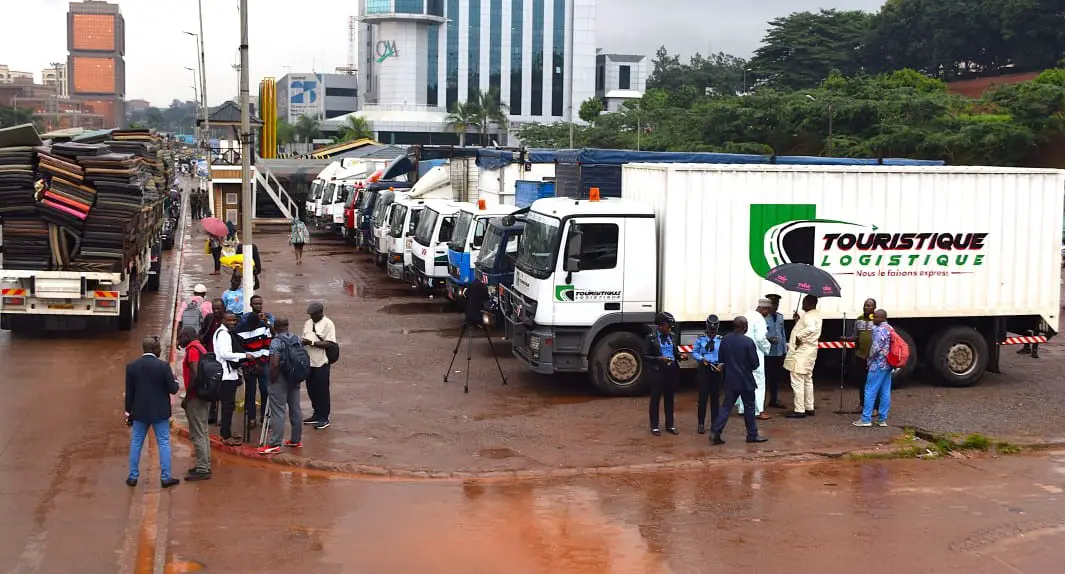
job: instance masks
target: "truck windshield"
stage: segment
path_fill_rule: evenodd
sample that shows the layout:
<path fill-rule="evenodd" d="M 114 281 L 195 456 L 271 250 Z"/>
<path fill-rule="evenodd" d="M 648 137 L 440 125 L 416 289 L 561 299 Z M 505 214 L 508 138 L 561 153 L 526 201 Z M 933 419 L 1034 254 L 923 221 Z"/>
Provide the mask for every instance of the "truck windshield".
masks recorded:
<path fill-rule="evenodd" d="M 317 180 L 313 183 L 310 197 L 312 201 L 317 199 L 321 196 L 322 188 L 325 183 L 321 180 Z"/>
<path fill-rule="evenodd" d="M 384 196 L 382 194 L 376 203 L 372 217 L 372 220 L 379 223 L 383 221 L 384 216 L 388 206 L 390 203 L 386 201 Z"/>
<path fill-rule="evenodd" d="M 349 196 L 353 190 L 353 186 L 349 185 L 344 185 L 340 187 L 340 191 L 334 201 L 334 203 L 346 203 Z"/>
<path fill-rule="evenodd" d="M 426 246 L 430 245 L 437 222 L 440 216 L 440 214 L 434 210 L 426 208 L 416 228 L 414 237 L 416 242 L 422 245 Z"/>
<path fill-rule="evenodd" d="M 474 220 L 474 216 L 472 212 L 461 211 L 458 215 L 453 234 L 449 243 L 449 248 L 457 252 L 465 252 L 470 228 Z"/>
<path fill-rule="evenodd" d="M 502 258 L 499 271 L 508 272 L 513 270 L 513 263 L 511 258 L 506 256 L 505 253 L 515 253 L 518 247 L 518 235 L 510 235 L 504 250 L 504 232 L 502 228 L 489 225 L 481 247 L 476 265 L 480 269 L 491 272 L 496 270 L 497 262 Z"/>
<path fill-rule="evenodd" d="M 406 206 L 394 204 L 390 217 L 389 224 L 389 236 L 396 238 L 402 237 L 403 225 L 408 209 Z"/>
<path fill-rule="evenodd" d="M 552 271 L 560 233 L 560 224 L 559 220 L 535 213 L 529 213 L 522 242 L 518 251 L 517 266 L 522 270 L 537 278 L 543 279 L 548 277 Z"/>
<path fill-rule="evenodd" d="M 326 189 L 323 199 L 323 204 L 330 204 L 333 202 L 333 198 L 336 187 L 336 184 L 329 184 Z"/>

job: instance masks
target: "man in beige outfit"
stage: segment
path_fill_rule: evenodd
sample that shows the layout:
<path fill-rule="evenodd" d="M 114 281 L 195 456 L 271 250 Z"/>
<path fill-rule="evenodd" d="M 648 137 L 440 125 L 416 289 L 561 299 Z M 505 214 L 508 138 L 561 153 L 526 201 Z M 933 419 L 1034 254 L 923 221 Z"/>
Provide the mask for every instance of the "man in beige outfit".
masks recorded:
<path fill-rule="evenodd" d="M 802 301 L 803 316 L 795 315 L 796 323 L 792 331 L 784 367 L 790 372 L 791 383 L 794 396 L 794 412 L 787 414 L 786 418 L 803 418 L 815 415 L 814 389 L 812 376 L 818 350 L 818 342 L 821 335 L 823 320 L 821 313 L 816 309 L 818 298 L 807 294 Z"/>

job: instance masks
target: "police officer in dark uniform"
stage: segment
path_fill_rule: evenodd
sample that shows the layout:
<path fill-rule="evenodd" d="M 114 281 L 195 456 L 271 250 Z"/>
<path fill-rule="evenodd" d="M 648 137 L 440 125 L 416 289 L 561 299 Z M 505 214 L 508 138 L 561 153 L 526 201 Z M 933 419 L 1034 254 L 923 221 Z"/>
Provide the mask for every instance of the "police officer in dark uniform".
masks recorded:
<path fill-rule="evenodd" d="M 679 382 L 680 374 L 679 361 L 687 359 L 687 355 L 679 351 L 679 336 L 674 329 L 675 319 L 669 312 L 659 312 L 655 318 L 655 329 L 646 337 L 644 358 L 650 383 L 650 396 L 649 413 L 651 433 L 656 436 L 662 435 L 659 423 L 659 407 L 664 397 L 665 424 L 667 432 L 676 435 L 680 433 L 674 425 L 674 398 Z"/>
<path fill-rule="evenodd" d="M 710 418 L 711 426 L 716 421 L 721 405 L 721 389 L 722 371 L 719 359 L 719 350 L 722 338 L 718 333 L 719 327 L 719 319 L 717 315 L 712 314 L 707 317 L 705 333 L 695 341 L 691 355 L 698 365 L 696 374 L 698 389 L 697 422 L 697 433 L 705 434 L 705 425 L 708 403 L 710 407 Z"/>

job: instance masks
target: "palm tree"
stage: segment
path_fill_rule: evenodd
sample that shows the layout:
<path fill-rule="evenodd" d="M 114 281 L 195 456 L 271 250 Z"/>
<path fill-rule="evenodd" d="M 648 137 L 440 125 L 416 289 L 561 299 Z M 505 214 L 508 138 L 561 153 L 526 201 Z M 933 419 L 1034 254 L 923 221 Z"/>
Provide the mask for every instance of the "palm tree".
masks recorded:
<path fill-rule="evenodd" d="M 294 126 L 283 119 L 277 121 L 276 130 L 276 135 L 277 143 L 282 146 L 296 142 L 295 126 Z"/>
<path fill-rule="evenodd" d="M 301 115 L 294 126 L 297 137 L 304 143 L 309 143 L 320 135 L 320 123 L 317 118 L 305 115 Z"/>
<path fill-rule="evenodd" d="M 501 131 L 505 131 L 508 125 L 509 109 L 507 105 L 501 102 L 498 91 L 493 89 L 486 93 L 478 93 L 476 106 L 477 114 L 477 124 L 480 128 L 481 136 L 481 146 L 485 145 L 487 138 L 489 127 L 493 124 L 499 127 Z"/>
<path fill-rule="evenodd" d="M 455 102 L 450 113 L 446 119 L 447 126 L 456 131 L 460 138 L 460 146 L 465 147 L 465 139 L 466 133 L 470 127 L 479 127 L 479 107 L 476 102 L 471 102 L 465 103 L 459 102 Z"/>
<path fill-rule="evenodd" d="M 365 118 L 352 115 L 348 115 L 346 119 L 346 123 L 340 127 L 338 135 L 338 142 L 348 142 L 363 139 L 374 139 L 374 134 Z"/>

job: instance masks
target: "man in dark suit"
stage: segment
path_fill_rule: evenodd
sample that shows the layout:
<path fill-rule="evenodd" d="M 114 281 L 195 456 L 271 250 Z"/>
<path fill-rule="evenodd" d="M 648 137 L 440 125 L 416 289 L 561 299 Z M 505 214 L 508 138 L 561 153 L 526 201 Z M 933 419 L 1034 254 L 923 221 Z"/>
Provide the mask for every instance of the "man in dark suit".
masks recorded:
<path fill-rule="evenodd" d="M 139 461 L 149 426 L 153 431 L 159 451 L 161 473 L 161 487 L 167 488 L 177 485 L 180 481 L 171 477 L 171 454 L 169 430 L 169 420 L 171 416 L 170 396 L 178 392 L 178 384 L 169 365 L 160 359 L 161 346 L 158 336 L 146 336 L 142 342 L 143 356 L 126 365 L 125 408 L 128 423 L 132 426 L 129 475 L 126 482 L 128 486 L 136 486 L 139 476 Z"/>
<path fill-rule="evenodd" d="M 745 336 L 749 324 L 744 316 L 738 316 L 733 321 L 733 332 L 723 339 L 719 352 L 719 360 L 723 367 L 725 394 L 724 405 L 732 406 L 738 398 L 742 400 L 748 443 L 760 443 L 769 440 L 759 435 L 755 418 L 755 394 L 756 384 L 753 372 L 759 369 L 760 361 L 754 341 Z M 718 418 L 713 423 L 710 442 L 715 445 L 725 444 L 720 436 L 731 414 L 731 409 L 721 409 Z"/>

